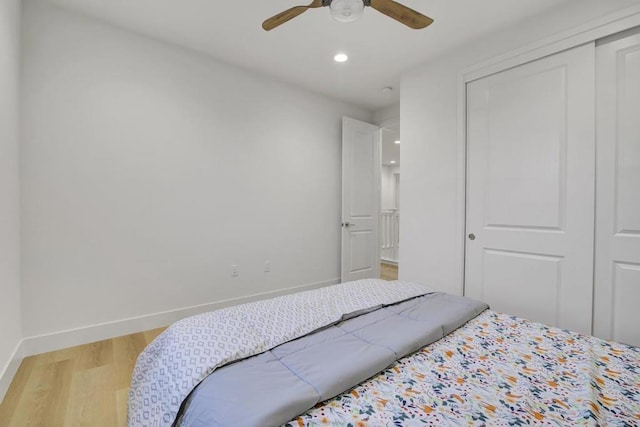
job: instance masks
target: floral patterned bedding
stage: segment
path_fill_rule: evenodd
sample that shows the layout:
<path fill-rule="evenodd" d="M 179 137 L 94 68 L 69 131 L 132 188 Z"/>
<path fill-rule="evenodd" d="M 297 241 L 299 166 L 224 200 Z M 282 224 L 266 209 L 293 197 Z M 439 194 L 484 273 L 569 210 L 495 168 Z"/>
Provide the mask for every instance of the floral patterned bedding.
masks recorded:
<path fill-rule="evenodd" d="M 558 426 L 640 426 L 640 349 L 622 344 L 609 342 L 487 310 L 461 328 L 437 342 L 397 362 L 386 370 L 349 391 L 322 403 L 286 425 L 288 426 L 344 425 L 349 426 L 405 426 L 421 425 L 444 426 L 510 426 L 533 425 Z"/>

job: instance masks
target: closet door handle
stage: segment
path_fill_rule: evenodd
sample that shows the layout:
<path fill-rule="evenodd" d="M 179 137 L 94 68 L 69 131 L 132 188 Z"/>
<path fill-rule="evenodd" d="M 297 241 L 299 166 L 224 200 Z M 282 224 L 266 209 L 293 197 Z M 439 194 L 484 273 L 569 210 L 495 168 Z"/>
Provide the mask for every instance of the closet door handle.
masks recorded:
<path fill-rule="evenodd" d="M 472 233 L 468 235 L 469 240 L 473 240 L 472 241 L 476 239 L 476 238 L 475 234 Z"/>

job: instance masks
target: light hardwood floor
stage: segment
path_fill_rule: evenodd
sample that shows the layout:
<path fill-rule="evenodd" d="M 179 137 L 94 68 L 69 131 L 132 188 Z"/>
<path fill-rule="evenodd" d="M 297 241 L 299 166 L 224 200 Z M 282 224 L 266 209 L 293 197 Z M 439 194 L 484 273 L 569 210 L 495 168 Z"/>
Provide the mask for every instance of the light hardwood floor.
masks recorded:
<path fill-rule="evenodd" d="M 22 427 L 29 426 L 56 427 L 60 426 L 79 427 L 83 426 L 102 427 L 126 426 L 126 411 L 130 379 L 137 356 L 164 328 L 153 330 L 30 357 L 24 359 L 0 407 L 0 427 Z"/>
<path fill-rule="evenodd" d="M 398 278 L 398 266 L 396 265 L 390 264 L 383 262 L 382 261 L 381 266 L 380 273 L 381 279 L 388 280 L 397 280 Z"/>
<path fill-rule="evenodd" d="M 131 376 L 135 362 L 139 354 L 164 328 L 138 333 L 30 357 L 24 359 L 0 407 L 0 427 L 24 427 L 29 426 L 40 427 L 125 427 L 128 395 Z M 381 263 L 381 278 L 385 280 L 396 280 L 398 276 L 398 267 L 390 264 Z"/>

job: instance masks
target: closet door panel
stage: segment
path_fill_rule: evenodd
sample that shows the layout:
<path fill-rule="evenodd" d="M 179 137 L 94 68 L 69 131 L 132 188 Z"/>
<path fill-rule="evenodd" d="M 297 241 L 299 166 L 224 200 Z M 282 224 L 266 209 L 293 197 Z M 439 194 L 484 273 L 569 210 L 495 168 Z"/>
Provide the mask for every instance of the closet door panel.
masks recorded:
<path fill-rule="evenodd" d="M 594 310 L 594 335 L 601 337 L 640 346 L 640 135 L 640 33 L 622 38 L 615 37 L 609 41 L 606 40 L 597 47 L 597 154 L 596 235 L 595 293 Z"/>
<path fill-rule="evenodd" d="M 595 136 L 594 124 L 595 78 L 594 44 L 587 44 L 471 82 L 467 86 L 467 234 L 465 274 L 465 295 L 486 301 L 494 309 L 549 324 L 591 334 L 593 282 Z"/>

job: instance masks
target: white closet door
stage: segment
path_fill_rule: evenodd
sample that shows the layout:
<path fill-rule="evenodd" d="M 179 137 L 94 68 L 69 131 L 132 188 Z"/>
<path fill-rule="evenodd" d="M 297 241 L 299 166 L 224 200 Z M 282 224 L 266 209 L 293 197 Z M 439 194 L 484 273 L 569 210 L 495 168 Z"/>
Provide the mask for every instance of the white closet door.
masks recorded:
<path fill-rule="evenodd" d="M 640 34 L 599 45 L 597 49 L 597 84 L 598 92 L 597 115 L 597 184 L 595 293 L 594 310 L 594 335 L 601 337 L 640 346 Z"/>
<path fill-rule="evenodd" d="M 588 44 L 471 82 L 467 86 L 467 233 L 465 277 L 465 295 L 488 302 L 494 310 L 585 333 L 591 333 L 593 281 L 595 134 L 594 126 L 595 66 L 594 44 Z"/>

